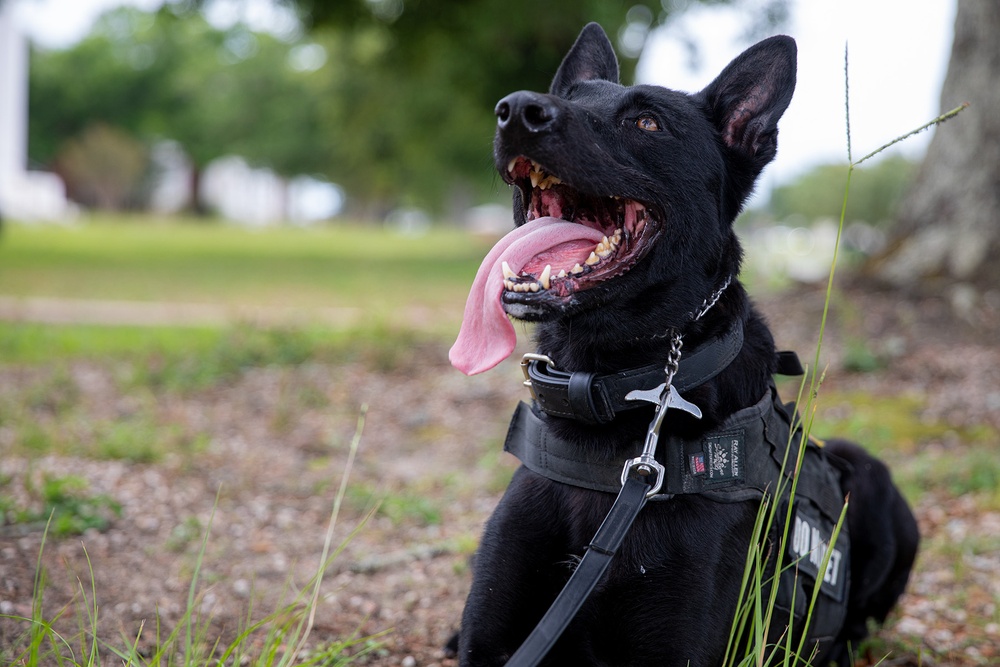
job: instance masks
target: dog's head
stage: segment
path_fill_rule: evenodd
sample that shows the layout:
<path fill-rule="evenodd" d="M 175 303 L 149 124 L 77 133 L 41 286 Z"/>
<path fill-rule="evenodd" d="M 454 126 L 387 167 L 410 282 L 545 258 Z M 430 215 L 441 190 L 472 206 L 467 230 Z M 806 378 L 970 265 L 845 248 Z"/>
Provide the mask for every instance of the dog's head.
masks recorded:
<path fill-rule="evenodd" d="M 498 346 L 509 354 L 514 344 L 505 315 L 539 323 L 572 318 L 610 340 L 647 323 L 660 331 L 683 322 L 722 282 L 738 273 L 741 251 L 731 226 L 763 168 L 776 154 L 777 122 L 791 99 L 795 83 L 795 43 L 783 35 L 762 41 L 739 56 L 703 91 L 691 95 L 656 86 L 620 86 L 617 61 L 607 36 L 597 23 L 587 25 L 557 71 L 548 94 L 520 91 L 501 99 L 495 108 L 498 124 L 493 152 L 501 177 L 513 187 L 515 230 L 499 242 L 484 262 L 470 296 L 463 331 L 451 353 L 454 364 L 469 373 L 487 369 L 499 361 L 494 352 L 485 365 L 471 360 Z M 469 317 L 486 319 L 485 328 L 473 326 Z M 470 346 L 470 335 L 482 340 Z"/>

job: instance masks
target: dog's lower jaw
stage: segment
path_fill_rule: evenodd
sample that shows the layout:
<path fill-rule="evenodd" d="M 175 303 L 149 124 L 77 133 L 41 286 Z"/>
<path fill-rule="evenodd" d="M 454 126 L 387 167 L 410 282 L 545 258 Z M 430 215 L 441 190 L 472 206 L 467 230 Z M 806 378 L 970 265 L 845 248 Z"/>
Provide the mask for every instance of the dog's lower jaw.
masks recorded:
<path fill-rule="evenodd" d="M 550 319 L 552 315 L 550 310 L 537 304 L 515 303 L 504 303 L 503 307 L 505 312 L 512 318 L 526 322 L 538 322 Z"/>

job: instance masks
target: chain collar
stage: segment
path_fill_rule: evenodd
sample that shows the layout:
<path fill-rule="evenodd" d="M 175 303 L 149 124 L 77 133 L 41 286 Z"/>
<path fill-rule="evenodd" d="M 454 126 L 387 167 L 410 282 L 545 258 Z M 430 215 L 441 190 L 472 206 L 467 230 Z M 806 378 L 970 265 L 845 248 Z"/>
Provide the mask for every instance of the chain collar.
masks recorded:
<path fill-rule="evenodd" d="M 670 336 L 671 342 L 671 347 L 665 367 L 666 379 L 666 387 L 669 391 L 672 380 L 678 369 L 683 345 L 683 336 L 677 328 L 672 327 L 658 337 Z M 704 300 L 697 310 L 691 313 L 691 322 L 696 321 L 702 318 L 718 301 L 723 293 L 730 285 L 732 281 L 732 276 L 728 276 L 720 288 Z"/>
<path fill-rule="evenodd" d="M 732 276 L 729 276 L 717 290 L 703 301 L 701 305 L 695 310 L 689 313 L 689 322 L 697 321 L 707 313 L 718 301 L 724 292 L 732 284 Z M 673 339 L 678 335 L 676 327 L 670 327 L 660 333 L 643 336 L 637 336 L 630 339 L 632 342 L 644 340 L 669 338 Z M 674 345 L 672 341 L 672 354 Z"/>

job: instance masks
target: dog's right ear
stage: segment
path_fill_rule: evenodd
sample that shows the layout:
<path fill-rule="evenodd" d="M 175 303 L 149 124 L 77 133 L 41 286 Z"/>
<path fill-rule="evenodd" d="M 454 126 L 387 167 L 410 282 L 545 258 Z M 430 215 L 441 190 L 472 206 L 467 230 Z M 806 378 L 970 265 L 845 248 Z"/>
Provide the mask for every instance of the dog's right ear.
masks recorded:
<path fill-rule="evenodd" d="M 794 40 L 787 36 L 779 35 L 762 41 L 748 49 L 730 63 L 716 79 L 699 94 L 704 100 L 725 144 L 754 162 L 760 170 L 772 160 L 776 152 L 777 123 L 789 104 L 795 87 L 797 50 Z"/>
<path fill-rule="evenodd" d="M 593 22 L 585 26 L 561 64 L 550 86 L 550 93 L 557 96 L 565 96 L 572 85 L 580 81 L 597 80 L 605 80 L 614 83 L 619 83 L 619 64 L 611 43 L 600 25 Z"/>

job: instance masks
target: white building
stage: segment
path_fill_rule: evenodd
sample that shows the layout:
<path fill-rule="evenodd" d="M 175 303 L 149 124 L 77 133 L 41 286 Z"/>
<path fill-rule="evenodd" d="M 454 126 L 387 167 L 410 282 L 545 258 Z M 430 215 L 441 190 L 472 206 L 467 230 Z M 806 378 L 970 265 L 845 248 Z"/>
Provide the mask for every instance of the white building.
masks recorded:
<path fill-rule="evenodd" d="M 15 0 L 0 1 L 0 217 L 24 220 L 62 220 L 70 213 L 63 182 L 56 174 L 27 170 L 28 52 L 27 43 L 18 25 Z"/>

